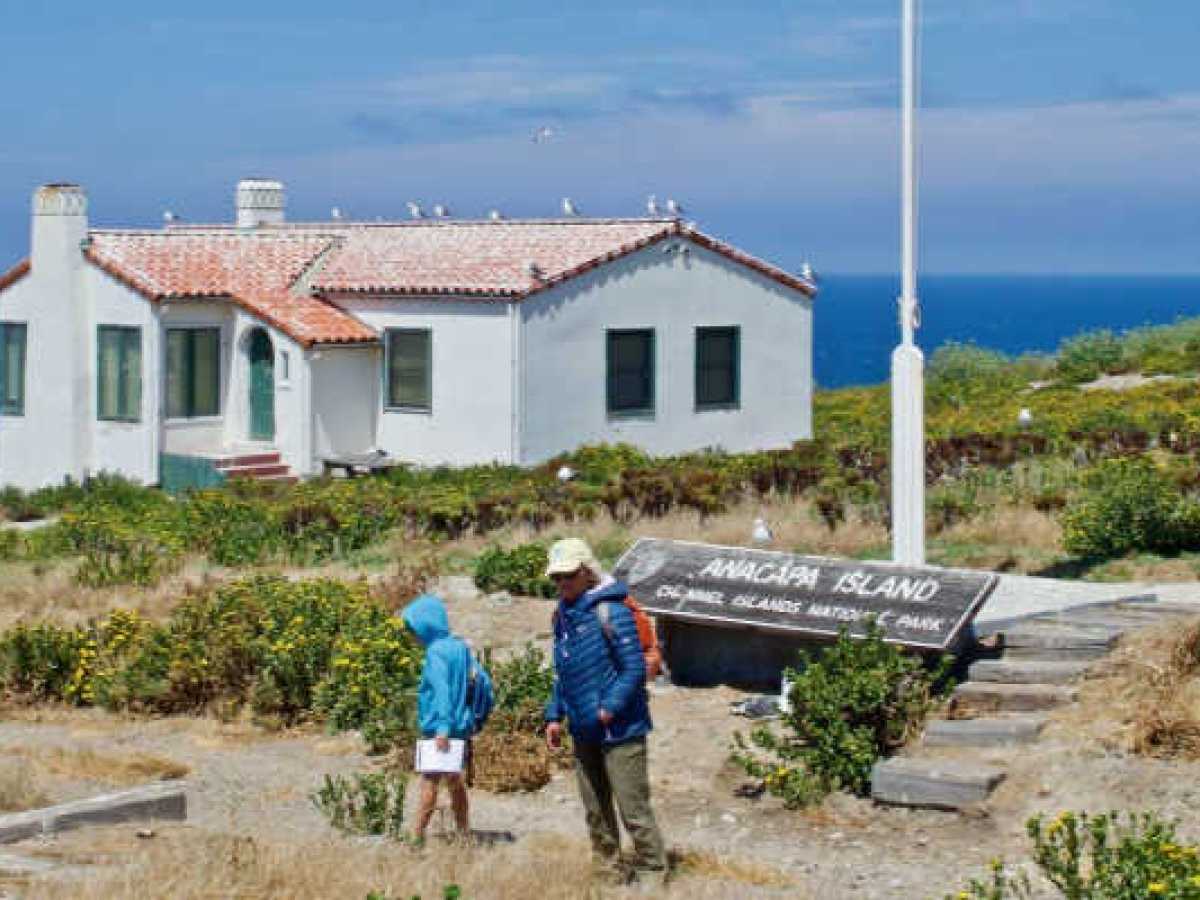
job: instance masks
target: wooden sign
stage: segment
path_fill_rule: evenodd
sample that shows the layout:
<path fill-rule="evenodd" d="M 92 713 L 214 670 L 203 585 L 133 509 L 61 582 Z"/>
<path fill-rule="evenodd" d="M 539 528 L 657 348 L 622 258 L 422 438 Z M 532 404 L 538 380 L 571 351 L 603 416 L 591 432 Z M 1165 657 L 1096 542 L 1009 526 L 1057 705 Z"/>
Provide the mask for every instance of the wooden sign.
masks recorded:
<path fill-rule="evenodd" d="M 781 633 L 835 636 L 843 626 L 853 635 L 865 635 L 871 618 L 882 628 L 885 640 L 920 649 L 945 649 L 952 646 L 999 582 L 996 575 L 799 555 L 763 550 L 641 538 L 618 561 L 613 574 L 628 584 L 631 592 L 648 611 L 658 616 L 728 627 L 745 626 Z"/>

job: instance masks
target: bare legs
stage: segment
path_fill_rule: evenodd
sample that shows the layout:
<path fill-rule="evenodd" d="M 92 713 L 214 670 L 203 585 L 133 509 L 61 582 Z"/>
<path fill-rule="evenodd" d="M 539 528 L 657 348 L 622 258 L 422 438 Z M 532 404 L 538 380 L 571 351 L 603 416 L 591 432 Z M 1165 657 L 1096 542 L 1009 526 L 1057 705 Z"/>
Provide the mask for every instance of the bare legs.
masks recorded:
<path fill-rule="evenodd" d="M 415 838 L 420 841 L 424 840 L 428 826 L 436 806 L 439 784 L 444 778 L 449 788 L 456 827 L 461 837 L 469 837 L 469 806 L 467 790 L 462 774 L 424 774 L 421 779 L 421 791 L 415 826 Z"/>

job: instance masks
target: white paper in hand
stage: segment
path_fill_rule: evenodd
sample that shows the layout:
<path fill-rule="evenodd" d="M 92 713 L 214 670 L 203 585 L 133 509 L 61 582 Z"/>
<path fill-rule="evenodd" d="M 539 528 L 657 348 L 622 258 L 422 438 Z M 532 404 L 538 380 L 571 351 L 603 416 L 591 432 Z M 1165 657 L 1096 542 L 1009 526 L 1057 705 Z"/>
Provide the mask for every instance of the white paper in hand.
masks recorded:
<path fill-rule="evenodd" d="M 463 739 L 449 739 L 449 749 L 443 752 L 438 749 L 436 739 L 424 739 L 417 742 L 416 749 L 415 770 L 419 773 L 459 773 L 463 771 L 465 744 Z"/>

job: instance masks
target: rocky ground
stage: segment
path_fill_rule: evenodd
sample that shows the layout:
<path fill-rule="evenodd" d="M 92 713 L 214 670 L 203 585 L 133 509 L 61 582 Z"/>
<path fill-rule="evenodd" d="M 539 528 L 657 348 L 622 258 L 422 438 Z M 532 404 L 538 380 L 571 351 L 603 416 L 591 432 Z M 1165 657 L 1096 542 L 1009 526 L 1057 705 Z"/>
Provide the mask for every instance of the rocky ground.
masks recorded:
<path fill-rule="evenodd" d="M 668 896 L 798 896 L 862 898 L 944 897 L 984 871 L 991 858 L 1023 859 L 1026 842 L 1023 824 L 1031 814 L 1063 810 L 1153 809 L 1178 820 L 1192 839 L 1200 835 L 1200 764 L 1135 758 L 1081 723 L 1079 710 L 1056 716 L 1037 745 L 996 751 L 1010 774 L 988 803 L 968 815 L 879 807 L 866 800 L 838 795 L 810 812 L 786 811 L 776 799 L 742 800 L 732 791 L 743 780 L 727 761 L 733 733 L 752 724 L 730 713 L 730 704 L 746 695 L 729 688 L 695 689 L 667 686 L 653 690 L 652 709 L 656 724 L 651 740 L 654 798 L 668 842 L 677 847 L 705 851 L 778 878 L 734 877 L 698 885 L 699 874 L 683 878 Z M 10 711 L 0 726 L 0 757 L 28 759 L 84 747 L 101 759 L 143 754 L 188 767 L 190 833 L 253 834 L 285 842 L 327 837 L 329 828 L 307 799 L 324 773 L 347 772 L 374 765 L 353 736 L 333 736 L 317 731 L 269 733 L 250 726 L 195 719 L 137 719 L 79 710 Z M 585 847 L 582 813 L 569 772 L 533 794 L 473 794 L 474 824 L 477 829 L 512 832 L 520 846 L 549 834 L 566 836 L 574 853 Z M 477 645 L 517 648 L 530 639 L 546 645 L 550 607 L 546 601 L 500 598 L 492 600 L 450 590 L 450 609 L 453 625 Z M 41 778 L 51 801 L 74 799 L 112 787 L 101 775 L 49 772 Z M 56 846 L 86 849 L 88 837 L 79 834 L 15 845 L 10 851 L 53 860 Z M 121 853 L 104 855 L 102 865 L 116 865 L 145 846 L 126 842 Z M 39 878 L 77 879 L 87 867 L 69 866 Z M 1084 703 L 1104 705 L 1105 697 L 1089 695 L 1085 684 Z"/>

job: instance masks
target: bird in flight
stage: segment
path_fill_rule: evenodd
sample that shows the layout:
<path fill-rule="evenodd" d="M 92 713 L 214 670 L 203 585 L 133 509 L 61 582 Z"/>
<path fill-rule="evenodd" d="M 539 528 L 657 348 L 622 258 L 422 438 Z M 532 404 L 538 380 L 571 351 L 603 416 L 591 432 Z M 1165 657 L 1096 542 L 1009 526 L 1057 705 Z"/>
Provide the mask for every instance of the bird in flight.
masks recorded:
<path fill-rule="evenodd" d="M 530 140 L 534 143 L 546 143 L 556 134 L 555 129 L 549 126 L 541 126 L 534 130 Z"/>

